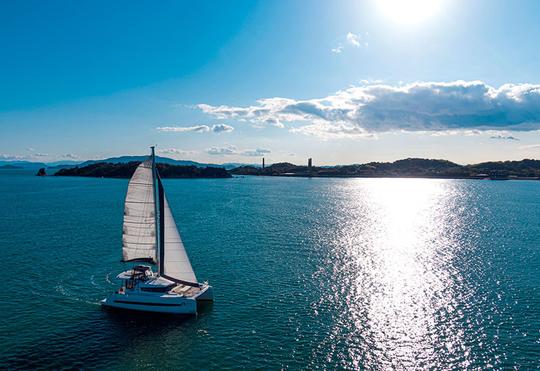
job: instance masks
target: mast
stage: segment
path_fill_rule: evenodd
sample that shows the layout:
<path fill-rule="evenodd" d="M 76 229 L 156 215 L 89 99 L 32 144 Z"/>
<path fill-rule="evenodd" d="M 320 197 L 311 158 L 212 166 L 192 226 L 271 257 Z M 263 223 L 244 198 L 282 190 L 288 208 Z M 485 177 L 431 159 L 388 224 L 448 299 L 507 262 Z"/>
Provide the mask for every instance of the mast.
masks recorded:
<path fill-rule="evenodd" d="M 157 179 L 157 175 L 155 157 L 155 146 L 151 146 L 152 173 L 152 187 L 154 198 L 154 210 L 155 230 L 156 250 L 157 248 L 156 255 L 158 271 L 158 275 L 160 272 L 159 266 L 161 266 L 160 251 L 159 243 L 161 239 L 159 233 L 160 231 L 158 211 L 158 197 L 156 197 L 157 193 L 156 185 Z"/>

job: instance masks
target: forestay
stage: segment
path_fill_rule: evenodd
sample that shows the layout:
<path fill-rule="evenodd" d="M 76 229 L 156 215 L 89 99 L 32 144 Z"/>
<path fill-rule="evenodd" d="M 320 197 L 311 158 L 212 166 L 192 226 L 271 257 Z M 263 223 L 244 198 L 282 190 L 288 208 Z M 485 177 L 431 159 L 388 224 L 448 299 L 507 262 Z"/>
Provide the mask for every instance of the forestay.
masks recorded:
<path fill-rule="evenodd" d="M 125 203 L 123 229 L 123 261 L 145 260 L 155 264 L 157 260 L 156 255 L 156 231 L 155 208 L 155 195 L 153 181 L 152 161 L 148 160 L 143 162 L 138 166 L 129 183 Z"/>

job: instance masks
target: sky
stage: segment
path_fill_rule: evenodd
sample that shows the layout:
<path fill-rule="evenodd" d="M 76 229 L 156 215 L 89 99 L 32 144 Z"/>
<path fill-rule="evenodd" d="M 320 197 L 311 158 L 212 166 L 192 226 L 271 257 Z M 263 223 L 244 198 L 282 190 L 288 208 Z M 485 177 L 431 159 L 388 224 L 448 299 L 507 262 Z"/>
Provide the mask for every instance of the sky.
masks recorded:
<path fill-rule="evenodd" d="M 214 163 L 238 162 L 259 163 L 264 155 L 266 163 L 287 162 L 302 164 L 311 156 L 315 165 L 347 164 L 395 160 L 408 157 L 441 158 L 464 164 L 493 160 L 540 158 L 540 1 L 530 0 L 363 0 L 311 1 L 287 0 L 263 1 L 34 1 L 0 2 L 0 160 L 75 161 L 148 153 L 150 145 L 156 145 L 161 156 Z"/>

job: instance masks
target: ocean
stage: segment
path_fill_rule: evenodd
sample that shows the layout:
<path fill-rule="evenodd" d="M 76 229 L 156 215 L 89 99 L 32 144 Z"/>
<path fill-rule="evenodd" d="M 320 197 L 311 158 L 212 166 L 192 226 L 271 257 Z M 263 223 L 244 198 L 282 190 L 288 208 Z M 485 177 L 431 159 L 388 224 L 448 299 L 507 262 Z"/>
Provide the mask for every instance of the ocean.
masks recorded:
<path fill-rule="evenodd" d="M 235 177 L 231 179 L 172 179 L 163 181 L 170 204 L 198 278 L 213 285 L 215 302 L 193 318 L 175 318 L 103 311 L 98 302 L 118 287 L 114 277 L 129 265 L 120 262 L 123 203 L 128 180 L 63 177 L 37 177 L 26 171 L 0 170 L 0 253 L 2 257 L 2 289 L 0 293 L 0 369 L 58 368 L 111 369 L 337 369 L 387 369 L 538 368 L 540 364 L 540 182 L 413 179 L 339 179 L 263 177 Z"/>

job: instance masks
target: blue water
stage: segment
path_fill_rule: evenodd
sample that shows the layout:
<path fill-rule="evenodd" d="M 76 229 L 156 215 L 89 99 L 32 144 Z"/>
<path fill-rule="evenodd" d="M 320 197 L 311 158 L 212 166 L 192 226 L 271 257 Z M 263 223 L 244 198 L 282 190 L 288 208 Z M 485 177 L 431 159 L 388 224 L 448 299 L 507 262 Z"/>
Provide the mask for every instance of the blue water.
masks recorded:
<path fill-rule="evenodd" d="M 540 182 L 403 179 L 324 179 L 249 177 L 207 180 L 164 180 L 167 195 L 199 279 L 208 281 L 215 287 L 215 304 L 192 319 L 178 319 L 132 316 L 103 311 L 97 302 L 117 287 L 113 277 L 125 267 L 120 261 L 122 212 L 127 180 L 54 177 L 38 178 L 22 171 L 0 171 L 0 253 L 2 257 L 2 289 L 0 293 L 0 368 L 98 368 L 113 369 L 194 368 L 345 369 L 434 368 L 538 368 L 540 361 Z"/>

